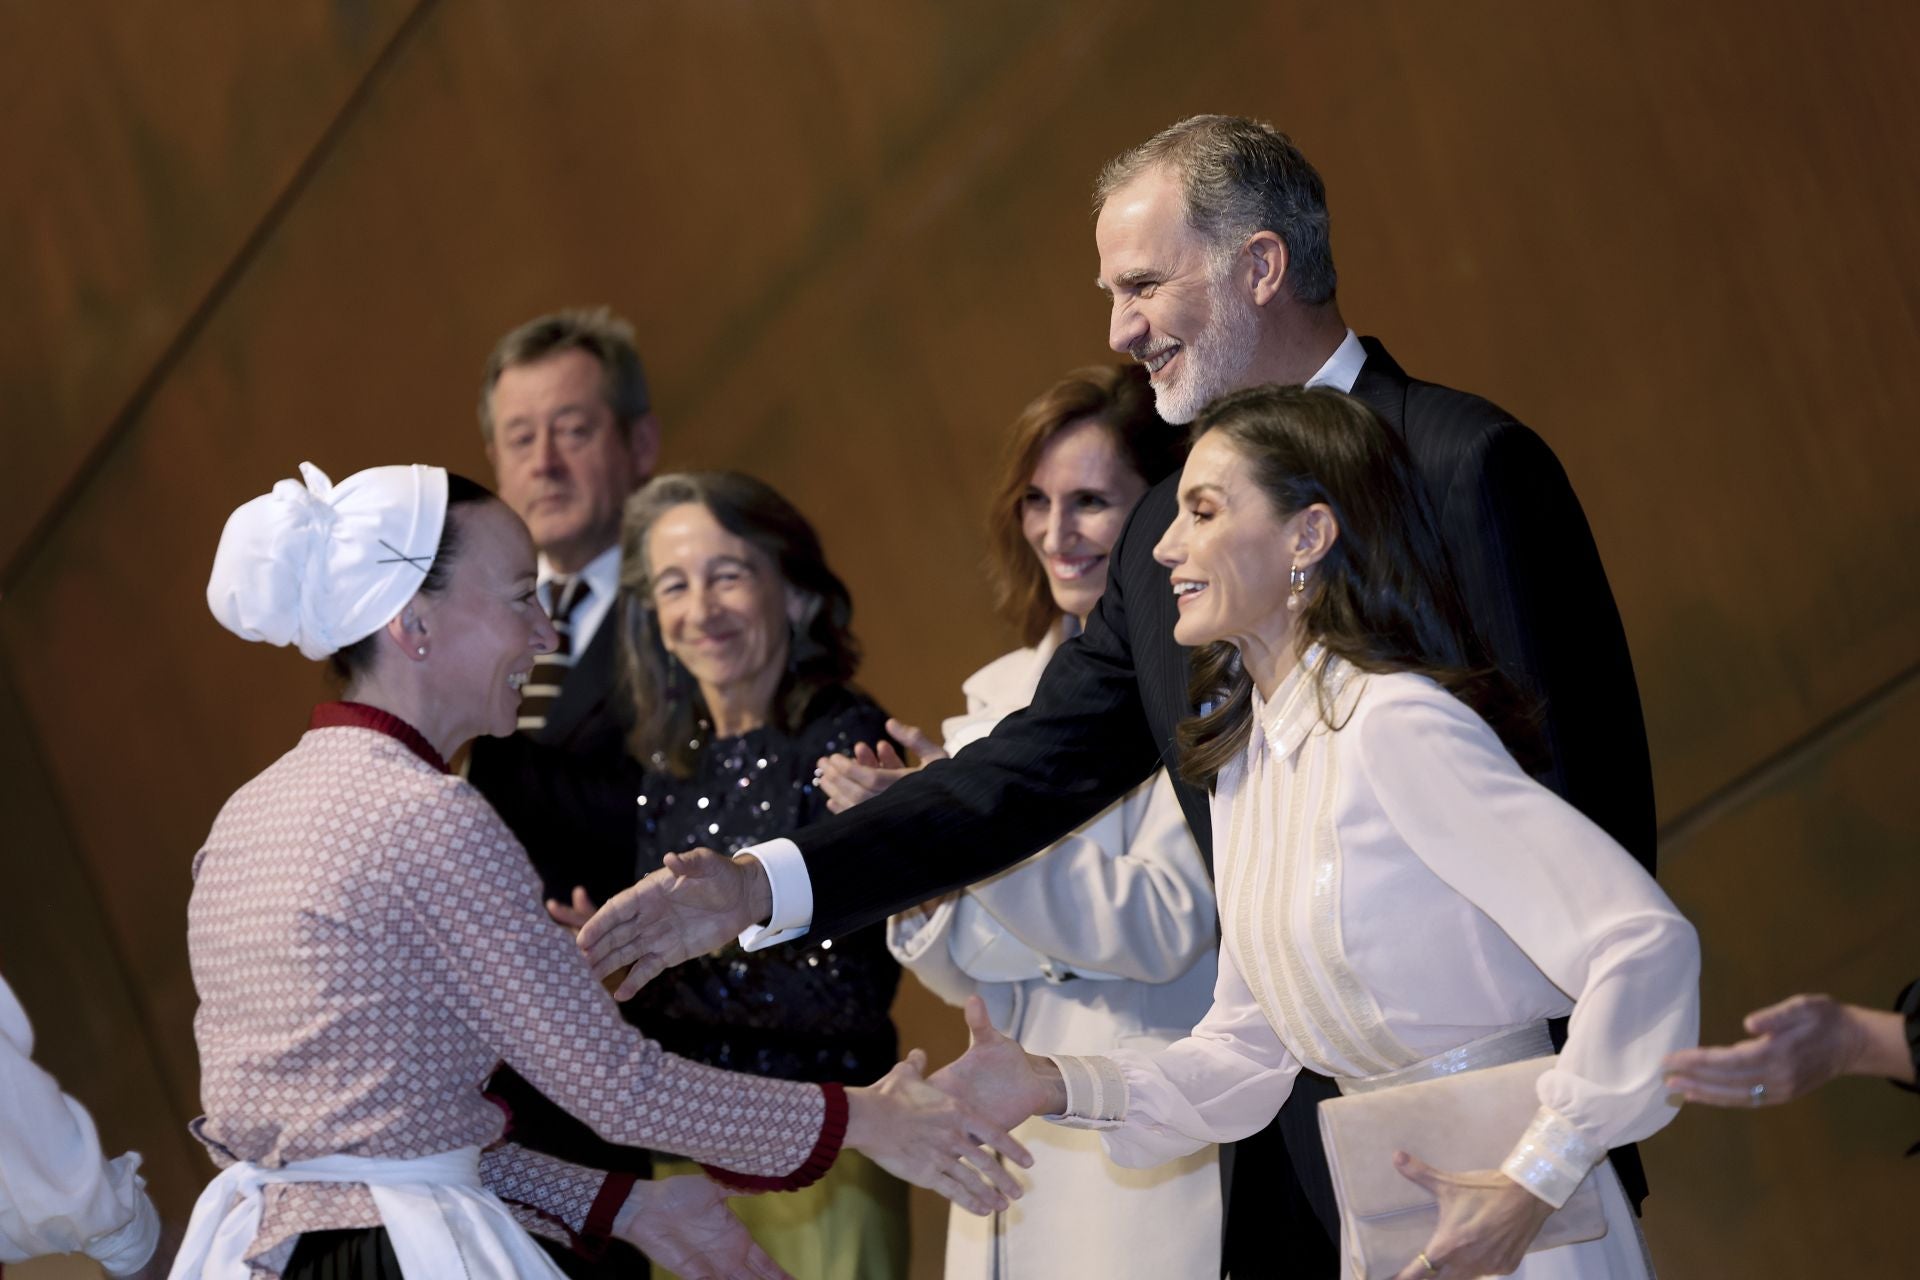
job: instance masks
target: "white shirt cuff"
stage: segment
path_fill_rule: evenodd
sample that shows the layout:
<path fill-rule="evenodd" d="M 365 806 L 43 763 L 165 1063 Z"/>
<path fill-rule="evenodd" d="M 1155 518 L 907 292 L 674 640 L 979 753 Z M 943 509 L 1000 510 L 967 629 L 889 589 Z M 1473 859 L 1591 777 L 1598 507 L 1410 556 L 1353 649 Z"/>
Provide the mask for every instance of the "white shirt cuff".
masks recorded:
<path fill-rule="evenodd" d="M 1568 1120 L 1542 1105 L 1528 1129 L 1500 1168 L 1508 1177 L 1558 1210 L 1606 1154 L 1606 1148 L 1588 1140 Z"/>
<path fill-rule="evenodd" d="M 767 923 L 750 926 L 738 936 L 743 950 L 756 951 L 804 935 L 811 927 L 814 904 L 810 878 L 801 850 L 791 839 L 780 838 L 743 849 L 741 853 L 754 855 L 765 871 L 770 885 L 772 906 Z"/>
<path fill-rule="evenodd" d="M 1067 1096 L 1067 1110 L 1059 1115 L 1044 1118 L 1068 1128 L 1109 1129 L 1119 1127 L 1126 1119 L 1130 1104 L 1129 1089 L 1119 1064 L 1110 1057 L 1100 1056 L 1049 1055 L 1060 1069 Z"/>

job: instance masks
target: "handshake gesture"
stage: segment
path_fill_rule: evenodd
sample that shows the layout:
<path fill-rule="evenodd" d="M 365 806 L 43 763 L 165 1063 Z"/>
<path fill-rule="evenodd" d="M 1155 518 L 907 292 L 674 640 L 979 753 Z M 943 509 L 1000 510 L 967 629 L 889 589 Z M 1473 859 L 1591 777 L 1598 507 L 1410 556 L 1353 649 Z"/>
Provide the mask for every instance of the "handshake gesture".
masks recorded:
<path fill-rule="evenodd" d="M 964 1056 L 928 1077 L 924 1052 L 915 1049 L 874 1086 L 847 1089 L 849 1109 L 845 1145 L 862 1152 L 896 1176 L 939 1193 L 970 1211 L 982 1215 L 1004 1209 L 1022 1190 L 1001 1159 L 1029 1168 L 1033 1158 L 1007 1131 L 1034 1114 L 1065 1109 L 1065 1090 L 1051 1061 L 1033 1058 L 993 1028 L 977 997 L 966 1008 L 972 1044 Z M 771 912 L 771 891 L 763 867 L 750 855 L 727 858 L 706 848 L 668 855 L 663 867 L 593 911 L 582 894 L 569 906 L 548 904 L 556 919 L 578 929 L 577 940 L 597 981 L 628 968 L 614 995 L 624 1001 L 667 968 L 720 947 Z"/>

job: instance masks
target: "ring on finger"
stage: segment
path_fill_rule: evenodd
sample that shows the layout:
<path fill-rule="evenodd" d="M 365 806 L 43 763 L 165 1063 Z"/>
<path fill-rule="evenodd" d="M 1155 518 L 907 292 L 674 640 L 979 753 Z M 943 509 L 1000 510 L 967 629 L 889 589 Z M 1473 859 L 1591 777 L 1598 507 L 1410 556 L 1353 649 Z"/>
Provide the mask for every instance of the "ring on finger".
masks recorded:
<path fill-rule="evenodd" d="M 1416 1255 L 1418 1260 L 1429 1275 L 1438 1275 L 1439 1271 L 1429 1259 L 1423 1250 Z"/>
<path fill-rule="evenodd" d="M 1757 1082 L 1750 1087 L 1749 1094 L 1750 1105 L 1757 1107 L 1764 1104 L 1766 1092 L 1766 1086 L 1764 1082 Z"/>

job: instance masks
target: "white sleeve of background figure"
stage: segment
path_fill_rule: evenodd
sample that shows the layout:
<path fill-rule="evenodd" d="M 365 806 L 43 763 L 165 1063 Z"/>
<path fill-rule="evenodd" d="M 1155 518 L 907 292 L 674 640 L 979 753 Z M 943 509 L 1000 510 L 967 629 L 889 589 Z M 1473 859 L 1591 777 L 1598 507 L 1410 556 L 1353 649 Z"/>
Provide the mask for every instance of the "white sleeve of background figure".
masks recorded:
<path fill-rule="evenodd" d="M 87 1111 L 31 1060 L 32 1030 L 12 990 L 0 978 L 0 1261 L 19 1261 L 44 1254 L 85 1252 L 116 1276 L 137 1271 L 154 1254 L 160 1232 L 157 1215 L 138 1174 L 140 1155 L 129 1152 L 109 1161 L 102 1155 L 95 1127 Z"/>

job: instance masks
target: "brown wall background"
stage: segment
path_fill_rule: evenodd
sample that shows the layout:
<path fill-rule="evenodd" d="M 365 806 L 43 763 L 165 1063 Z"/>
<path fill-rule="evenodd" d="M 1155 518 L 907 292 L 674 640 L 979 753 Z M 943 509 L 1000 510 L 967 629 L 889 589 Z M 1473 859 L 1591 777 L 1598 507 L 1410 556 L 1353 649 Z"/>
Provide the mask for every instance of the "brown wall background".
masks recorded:
<path fill-rule="evenodd" d="M 982 504 L 1003 429 L 1026 398 L 1069 366 L 1107 357 L 1086 190 L 1105 157 L 1194 110 L 1250 113 L 1289 129 L 1329 180 L 1346 315 L 1416 372 L 1497 398 L 1548 437 L 1581 491 L 1627 623 L 1649 721 L 1664 828 L 1662 881 L 1703 931 L 1707 1035 L 1730 1039 L 1744 1010 L 1802 988 L 1881 1003 L 1920 968 L 1913 918 L 1920 842 L 1920 456 L 1909 406 L 1920 400 L 1919 90 L 1910 68 L 1920 11 L 1905 5 L 1694 4 L 1150 4 L 1142 0 L 706 0 L 702 3 L 470 0 L 166 4 L 0 6 L 0 389 L 0 961 L 39 1025 L 42 1057 L 94 1111 L 111 1148 L 140 1147 L 162 1209 L 182 1217 L 211 1169 L 182 1126 L 198 1107 L 182 924 L 189 858 L 224 796 L 291 743 L 321 683 L 296 654 L 237 643 L 209 619 L 201 590 L 225 513 L 310 458 L 334 474 L 414 458 L 487 475 L 471 413 L 479 362 L 499 332 L 554 305 L 606 301 L 636 321 L 667 434 L 666 466 L 743 466 L 770 478 L 813 515 L 859 603 L 869 686 L 904 717 L 928 724 L 957 707 L 959 679 L 1006 646 L 978 576 Z M 1897 1155 L 1920 1127 L 1911 1098 L 1858 1081 L 1763 1116 L 1689 1112 L 1647 1146 L 1656 1191 L 1646 1228 L 1669 1277 L 1897 1270 L 1920 1169 Z M 913 988 L 899 1010 L 911 1039 L 953 1052 L 958 1018 Z M 939 1206 L 919 1203 L 919 1274 L 937 1275 Z"/>

